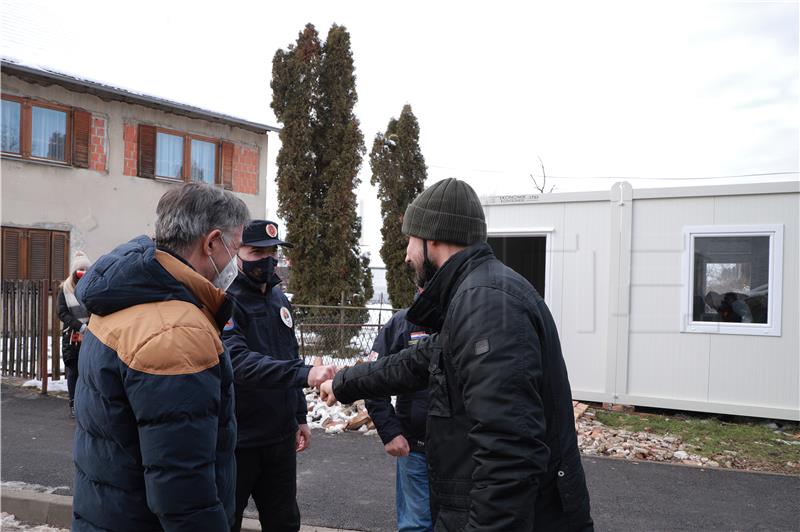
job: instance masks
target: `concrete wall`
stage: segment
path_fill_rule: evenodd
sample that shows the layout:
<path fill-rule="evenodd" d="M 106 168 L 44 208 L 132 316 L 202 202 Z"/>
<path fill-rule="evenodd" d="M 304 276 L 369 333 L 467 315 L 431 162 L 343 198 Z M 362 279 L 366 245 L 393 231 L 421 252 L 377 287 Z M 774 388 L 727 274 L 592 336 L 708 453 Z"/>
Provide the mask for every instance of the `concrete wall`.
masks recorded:
<path fill-rule="evenodd" d="M 258 176 L 256 188 L 248 185 L 242 189 L 253 193 L 238 193 L 248 206 L 252 217 L 264 217 L 266 208 L 267 135 L 203 120 L 193 119 L 140 106 L 114 101 L 106 102 L 95 96 L 69 91 L 57 85 L 45 86 L 28 83 L 15 77 L 2 74 L 2 92 L 85 109 L 104 121 L 106 165 L 104 170 L 99 170 L 98 161 L 93 161 L 93 169 L 82 169 L 54 164 L 3 158 L 0 169 L 2 177 L 2 225 L 8 226 L 37 227 L 70 231 L 71 251 L 84 250 L 92 260 L 111 250 L 114 246 L 140 234 L 152 234 L 156 205 L 161 195 L 175 182 L 124 175 L 124 124 L 145 123 L 234 142 L 240 148 L 257 154 L 258 164 L 254 165 Z"/>
<path fill-rule="evenodd" d="M 555 194 L 505 203 L 484 199 L 489 234 L 547 234 L 549 238 L 545 298 L 557 324 L 575 398 L 646 406 L 800 420 L 800 195 L 800 183 L 705 187 L 635 191 L 626 183 L 615 185 L 609 194 Z M 781 336 L 756 336 L 702 332 L 682 332 L 684 281 L 684 226 L 758 225 L 779 224 L 783 226 Z"/>

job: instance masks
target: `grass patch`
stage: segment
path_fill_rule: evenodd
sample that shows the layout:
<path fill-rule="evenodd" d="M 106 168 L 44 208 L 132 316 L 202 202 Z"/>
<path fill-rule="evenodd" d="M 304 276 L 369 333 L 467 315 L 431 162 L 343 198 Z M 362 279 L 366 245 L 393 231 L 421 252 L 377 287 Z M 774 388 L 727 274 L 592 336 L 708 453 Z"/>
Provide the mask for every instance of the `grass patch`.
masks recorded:
<path fill-rule="evenodd" d="M 787 462 L 796 464 L 800 463 L 800 441 L 792 436 L 798 432 L 797 424 L 788 424 L 777 430 L 762 421 L 739 420 L 729 421 L 712 416 L 694 416 L 681 413 L 672 416 L 659 414 L 630 414 L 606 411 L 599 409 L 595 411 L 597 420 L 607 426 L 638 432 L 642 431 L 662 435 L 679 436 L 683 441 L 687 452 L 712 459 L 716 459 L 727 451 L 735 451 L 735 466 L 765 470 L 799 473 L 797 467 L 787 466 Z"/>

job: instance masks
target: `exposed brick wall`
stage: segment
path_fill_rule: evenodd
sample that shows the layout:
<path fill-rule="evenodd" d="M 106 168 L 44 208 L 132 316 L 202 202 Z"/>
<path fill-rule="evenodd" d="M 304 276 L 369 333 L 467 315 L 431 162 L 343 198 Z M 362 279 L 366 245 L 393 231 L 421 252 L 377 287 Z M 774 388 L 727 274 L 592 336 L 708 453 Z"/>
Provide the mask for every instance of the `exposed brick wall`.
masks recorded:
<path fill-rule="evenodd" d="M 89 168 L 92 170 L 105 172 L 107 168 L 106 137 L 106 121 L 104 117 L 92 116 L 91 132 L 89 150 Z"/>
<path fill-rule="evenodd" d="M 136 124 L 125 122 L 123 126 L 124 128 L 123 134 L 124 146 L 124 163 L 123 174 L 129 176 L 136 176 L 138 172 L 137 170 L 138 158 L 138 132 Z"/>
<path fill-rule="evenodd" d="M 233 173 L 233 191 L 241 193 L 258 194 L 258 176 L 259 154 L 258 149 L 234 144 Z"/>
<path fill-rule="evenodd" d="M 259 155 L 259 149 L 234 143 L 233 166 L 233 191 L 241 193 L 258 195 Z M 124 161 L 123 174 L 129 176 L 138 176 L 138 124 L 126 122 L 123 125 Z"/>

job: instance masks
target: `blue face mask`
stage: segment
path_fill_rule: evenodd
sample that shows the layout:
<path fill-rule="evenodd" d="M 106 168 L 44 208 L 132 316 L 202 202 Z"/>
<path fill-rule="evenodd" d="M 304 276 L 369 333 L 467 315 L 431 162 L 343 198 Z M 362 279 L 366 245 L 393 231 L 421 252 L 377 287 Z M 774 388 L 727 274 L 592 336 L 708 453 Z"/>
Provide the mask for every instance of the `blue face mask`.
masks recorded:
<path fill-rule="evenodd" d="M 273 276 L 278 262 L 276 258 L 271 256 L 265 258 L 253 261 L 247 261 L 240 258 L 242 263 L 242 270 L 250 279 L 259 284 L 267 283 Z"/>

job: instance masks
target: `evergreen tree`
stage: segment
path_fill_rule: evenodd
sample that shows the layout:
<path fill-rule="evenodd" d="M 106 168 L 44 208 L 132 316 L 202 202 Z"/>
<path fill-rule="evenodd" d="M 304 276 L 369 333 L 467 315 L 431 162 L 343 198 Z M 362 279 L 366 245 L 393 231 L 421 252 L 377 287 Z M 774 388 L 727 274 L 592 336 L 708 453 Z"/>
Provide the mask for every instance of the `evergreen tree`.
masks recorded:
<path fill-rule="evenodd" d="M 413 300 L 415 289 L 412 270 L 404 263 L 407 239 L 402 233 L 402 222 L 406 207 L 422 192 L 427 175 L 427 169 L 419 144 L 419 125 L 410 105 L 406 104 L 403 108 L 399 119 L 392 118 L 389 122 L 385 133 L 376 135 L 370 155 L 370 163 L 372 171 L 371 184 L 377 185 L 383 221 L 381 232 L 383 240 L 380 253 L 386 267 L 388 292 L 393 306 L 397 308 L 410 306 Z"/>
<path fill-rule="evenodd" d="M 312 23 L 300 33 L 296 43 L 276 52 L 273 60 L 272 107 L 283 126 L 280 135 L 282 145 L 277 158 L 278 214 L 286 221 L 287 237 L 296 247 L 286 250 L 292 267 L 291 289 L 296 304 L 338 305 L 344 293 L 345 305 L 362 306 L 372 297 L 371 277 L 364 275 L 369 258 L 360 254 L 361 219 L 356 213 L 357 201 L 355 191 L 360 182 L 357 176 L 365 149 L 358 121 L 353 112 L 357 97 L 349 32 L 344 27 L 333 24 L 323 45 Z"/>

